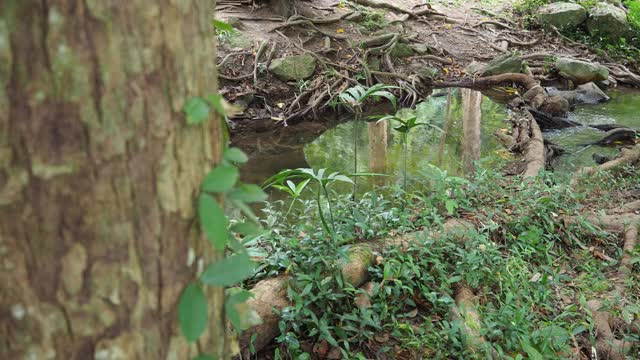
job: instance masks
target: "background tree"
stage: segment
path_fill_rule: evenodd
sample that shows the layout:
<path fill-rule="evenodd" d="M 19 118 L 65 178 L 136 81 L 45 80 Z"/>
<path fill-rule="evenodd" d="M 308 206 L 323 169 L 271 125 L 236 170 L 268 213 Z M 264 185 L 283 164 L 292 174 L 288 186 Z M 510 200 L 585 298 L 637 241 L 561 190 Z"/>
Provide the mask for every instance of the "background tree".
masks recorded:
<path fill-rule="evenodd" d="M 123 1 L 22 0 L 0 2 L 0 310 L 0 358 L 77 359 L 185 359 L 196 353 L 194 347 L 189 348 L 177 328 L 176 304 L 186 282 L 194 277 L 199 260 L 187 254 L 202 254 L 206 245 L 196 218 L 196 198 L 203 175 L 221 156 L 221 133 L 219 119 L 188 126 L 181 109 L 190 97 L 216 92 L 215 39 L 211 22 L 215 1 Z M 212 295 L 211 343 L 203 349 L 213 354 L 223 354 L 222 290 Z"/>

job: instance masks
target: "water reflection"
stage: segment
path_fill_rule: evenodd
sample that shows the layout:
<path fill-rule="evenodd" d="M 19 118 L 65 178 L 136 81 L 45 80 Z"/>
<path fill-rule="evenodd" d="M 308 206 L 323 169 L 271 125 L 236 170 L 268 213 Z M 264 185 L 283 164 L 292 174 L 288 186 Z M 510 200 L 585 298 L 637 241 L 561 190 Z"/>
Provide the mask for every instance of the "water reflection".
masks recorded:
<path fill-rule="evenodd" d="M 462 89 L 463 125 L 463 131 L 464 137 L 462 142 L 463 146 L 463 160 L 465 173 L 472 173 L 475 169 L 475 163 L 480 159 L 481 139 L 481 125 L 482 113 L 481 106 L 483 98 L 481 93 L 468 89 Z"/>
<path fill-rule="evenodd" d="M 419 122 L 434 125 L 416 127 L 408 133 L 407 144 L 408 148 L 407 171 L 410 177 L 416 177 L 429 163 L 438 166 L 452 173 L 460 175 L 473 171 L 473 164 L 479 162 L 489 166 L 500 160 L 496 152 L 500 145 L 492 134 L 498 129 L 506 126 L 507 111 L 505 107 L 483 97 L 481 93 L 469 90 L 452 89 L 443 96 L 430 97 L 413 110 L 403 109 L 397 115 L 402 117 L 404 112 L 415 111 Z M 338 126 L 325 132 L 313 142 L 305 146 L 305 154 L 308 164 L 315 168 L 324 168 L 349 173 L 353 170 L 354 150 L 352 145 L 357 138 L 358 171 L 389 174 L 384 178 L 359 180 L 360 191 L 370 190 L 384 183 L 402 183 L 403 151 L 402 134 L 394 130 L 394 122 L 387 125 L 370 123 L 363 127 L 350 122 Z"/>

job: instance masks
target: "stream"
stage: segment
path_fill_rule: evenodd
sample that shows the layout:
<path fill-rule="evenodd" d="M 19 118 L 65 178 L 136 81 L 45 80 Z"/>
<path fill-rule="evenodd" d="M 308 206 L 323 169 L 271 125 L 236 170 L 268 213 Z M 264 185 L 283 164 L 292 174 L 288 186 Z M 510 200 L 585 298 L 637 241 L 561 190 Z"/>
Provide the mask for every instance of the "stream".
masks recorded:
<path fill-rule="evenodd" d="M 323 168 L 347 174 L 354 173 L 354 154 L 357 154 L 357 172 L 385 174 L 385 177 L 363 177 L 358 180 L 359 193 L 385 185 L 402 183 L 405 153 L 402 134 L 394 130 L 396 123 L 355 121 L 331 121 L 326 122 L 310 122 L 288 127 L 273 133 L 258 133 L 233 143 L 249 153 L 250 161 L 243 169 L 242 177 L 245 182 L 261 183 L 267 178 L 283 169 L 300 167 Z M 478 92 L 464 89 L 449 89 L 435 94 L 418 105 L 415 110 L 402 109 L 399 113 L 415 111 L 419 122 L 429 125 L 416 127 L 408 133 L 407 172 L 410 180 L 417 177 L 431 164 L 454 175 L 463 176 L 478 169 L 494 169 L 512 158 L 510 154 L 493 134 L 497 131 L 506 131 L 511 127 L 505 120 L 509 114 L 505 106 Z M 600 139 L 604 133 L 594 129 L 581 127 L 546 132 L 544 137 L 562 146 L 568 153 L 555 160 L 553 165 L 556 172 L 571 172 L 579 167 L 593 165 L 592 154 L 615 155 L 618 149 L 595 146 L 585 147 L 581 145 Z M 613 90 L 607 93 L 612 99 L 605 104 L 579 106 L 569 115 L 570 119 L 585 124 L 616 123 L 640 129 L 640 92 Z"/>

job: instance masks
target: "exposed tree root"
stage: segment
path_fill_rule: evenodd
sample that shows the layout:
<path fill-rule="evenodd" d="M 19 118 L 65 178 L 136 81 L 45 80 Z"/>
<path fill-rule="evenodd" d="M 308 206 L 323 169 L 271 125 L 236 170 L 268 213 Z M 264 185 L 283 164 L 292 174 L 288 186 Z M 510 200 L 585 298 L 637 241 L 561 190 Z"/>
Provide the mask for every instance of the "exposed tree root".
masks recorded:
<path fill-rule="evenodd" d="M 616 169 L 626 165 L 632 164 L 640 160 L 640 143 L 631 148 L 623 148 L 621 151 L 621 156 L 611 161 L 605 163 L 596 167 L 586 167 L 581 169 L 575 173 L 571 181 L 571 184 L 574 185 L 578 183 L 581 178 L 591 175 L 599 171 L 606 171 Z"/>
<path fill-rule="evenodd" d="M 480 330 L 482 326 L 482 322 L 479 314 L 477 310 L 477 298 L 471 289 L 463 285 L 455 287 L 455 305 L 451 310 L 451 319 L 460 321 L 460 328 L 463 336 L 462 340 L 466 348 L 480 358 L 490 359 L 497 358 L 497 355 L 485 338 L 481 335 Z"/>
<path fill-rule="evenodd" d="M 274 313 L 273 309 L 281 310 L 290 304 L 287 298 L 287 288 L 290 276 L 280 276 L 275 278 L 263 280 L 257 283 L 251 291 L 255 296 L 247 302 L 254 318 L 262 319 L 262 323 L 243 332 L 239 339 L 241 354 L 245 357 L 250 356 L 250 347 L 252 338 L 254 351 L 259 351 L 279 334 L 278 323 L 280 318 Z M 382 248 L 395 246 L 403 248 L 407 248 L 424 234 L 421 232 L 400 235 L 390 239 L 354 245 L 349 249 L 349 259 L 342 264 L 342 274 L 345 281 L 356 288 L 366 282 L 369 276 L 367 269 L 375 263 L 374 251 L 378 251 Z M 443 226 L 442 230 L 431 231 L 428 236 L 437 238 L 450 235 L 459 241 L 464 241 L 465 235 L 470 229 L 475 229 L 474 225 L 466 221 L 455 219 L 449 219 Z"/>

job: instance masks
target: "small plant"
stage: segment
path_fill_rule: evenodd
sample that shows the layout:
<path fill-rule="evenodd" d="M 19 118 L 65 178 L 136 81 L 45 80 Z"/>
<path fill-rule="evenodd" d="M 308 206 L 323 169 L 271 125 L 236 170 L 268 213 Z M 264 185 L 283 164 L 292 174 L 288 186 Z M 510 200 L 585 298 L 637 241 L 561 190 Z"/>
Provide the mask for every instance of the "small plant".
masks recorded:
<path fill-rule="evenodd" d="M 358 136 L 360 128 L 359 126 L 362 119 L 363 106 L 366 101 L 372 98 L 374 99 L 382 97 L 388 99 L 395 108 L 397 105 L 397 98 L 388 90 L 397 88 L 398 87 L 382 84 L 376 84 L 368 88 L 361 85 L 357 85 L 346 90 L 338 95 L 339 100 L 339 104 L 351 109 L 355 114 L 353 145 L 354 151 L 354 174 L 358 173 L 358 156 L 357 152 L 358 144 Z M 357 190 L 357 177 L 353 183 L 353 199 L 356 200 Z"/>
<path fill-rule="evenodd" d="M 406 116 L 392 115 L 388 115 L 378 118 L 377 123 L 388 121 L 397 123 L 400 125 L 392 129 L 402 134 L 402 139 L 404 155 L 403 170 L 403 189 L 406 195 L 407 191 L 407 182 L 408 174 L 407 176 L 408 150 L 408 135 L 411 130 L 421 126 L 428 126 L 438 130 L 438 131 L 443 132 L 440 128 L 434 125 L 427 123 L 419 123 L 416 113 L 412 113 Z"/>

